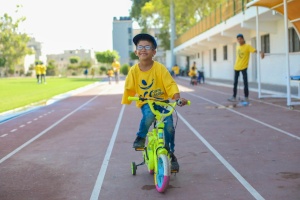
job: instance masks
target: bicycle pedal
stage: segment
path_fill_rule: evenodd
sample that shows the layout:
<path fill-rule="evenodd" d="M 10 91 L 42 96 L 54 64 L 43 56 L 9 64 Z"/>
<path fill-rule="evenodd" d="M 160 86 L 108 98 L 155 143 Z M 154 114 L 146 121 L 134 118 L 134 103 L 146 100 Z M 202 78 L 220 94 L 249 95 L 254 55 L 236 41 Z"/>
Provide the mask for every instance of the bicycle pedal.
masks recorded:
<path fill-rule="evenodd" d="M 144 151 L 144 148 L 135 148 L 135 151 Z"/>

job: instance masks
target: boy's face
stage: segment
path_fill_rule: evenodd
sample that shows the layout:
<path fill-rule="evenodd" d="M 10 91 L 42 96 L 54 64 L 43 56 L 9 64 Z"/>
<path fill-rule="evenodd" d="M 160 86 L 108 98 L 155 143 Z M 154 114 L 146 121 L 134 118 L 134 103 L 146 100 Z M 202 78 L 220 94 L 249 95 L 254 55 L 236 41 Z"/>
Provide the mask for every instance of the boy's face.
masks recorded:
<path fill-rule="evenodd" d="M 140 40 L 137 45 L 135 52 L 136 56 L 140 57 L 139 58 L 139 60 L 148 61 L 148 60 L 152 60 L 152 59 L 156 53 L 156 51 L 153 47 L 153 44 L 151 42 L 144 40 Z M 147 50 L 146 48 L 150 48 L 149 47 L 151 48 Z"/>
<path fill-rule="evenodd" d="M 240 37 L 238 37 L 237 40 L 240 45 L 243 45 L 245 42 L 244 38 Z"/>

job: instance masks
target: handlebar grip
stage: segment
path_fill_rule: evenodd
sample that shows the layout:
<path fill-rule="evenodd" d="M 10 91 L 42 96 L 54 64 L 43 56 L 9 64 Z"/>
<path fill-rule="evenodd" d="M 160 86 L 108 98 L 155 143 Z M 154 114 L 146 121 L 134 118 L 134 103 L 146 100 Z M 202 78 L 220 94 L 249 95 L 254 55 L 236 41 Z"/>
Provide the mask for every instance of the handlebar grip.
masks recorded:
<path fill-rule="evenodd" d="M 187 105 L 190 106 L 191 105 L 191 101 L 187 101 Z"/>
<path fill-rule="evenodd" d="M 128 100 L 131 101 L 139 101 L 139 97 L 128 97 Z"/>

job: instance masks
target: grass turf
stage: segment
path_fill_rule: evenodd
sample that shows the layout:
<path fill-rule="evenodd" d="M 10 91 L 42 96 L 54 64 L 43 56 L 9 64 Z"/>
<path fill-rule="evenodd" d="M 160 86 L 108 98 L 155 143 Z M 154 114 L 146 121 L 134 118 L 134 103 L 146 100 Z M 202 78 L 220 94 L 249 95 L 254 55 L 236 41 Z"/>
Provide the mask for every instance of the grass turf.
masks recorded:
<path fill-rule="evenodd" d="M 56 95 L 61 94 L 66 92 L 95 82 L 99 80 L 99 79 L 72 78 L 52 78 L 46 77 L 47 84 L 37 84 L 35 78 L 6 78 L 0 79 L 0 113 L 9 110 L 27 105 L 45 100 L 47 100 Z"/>

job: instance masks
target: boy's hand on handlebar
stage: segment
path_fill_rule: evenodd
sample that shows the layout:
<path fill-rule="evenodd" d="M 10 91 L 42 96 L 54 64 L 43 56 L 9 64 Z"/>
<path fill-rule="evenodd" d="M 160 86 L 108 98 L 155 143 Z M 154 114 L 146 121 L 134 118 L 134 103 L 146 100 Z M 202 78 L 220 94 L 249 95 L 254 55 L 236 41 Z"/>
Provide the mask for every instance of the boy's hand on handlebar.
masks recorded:
<path fill-rule="evenodd" d="M 183 98 L 180 98 L 176 100 L 178 106 L 182 107 L 183 106 L 187 104 L 188 100 L 187 100 Z"/>

